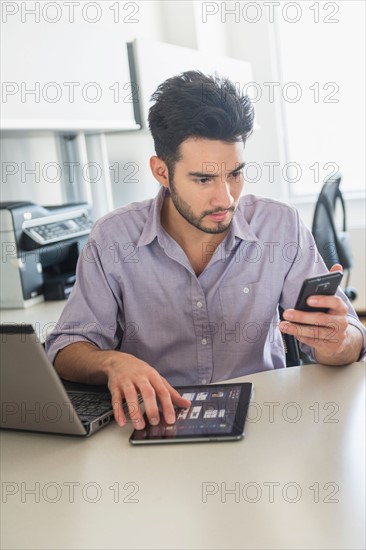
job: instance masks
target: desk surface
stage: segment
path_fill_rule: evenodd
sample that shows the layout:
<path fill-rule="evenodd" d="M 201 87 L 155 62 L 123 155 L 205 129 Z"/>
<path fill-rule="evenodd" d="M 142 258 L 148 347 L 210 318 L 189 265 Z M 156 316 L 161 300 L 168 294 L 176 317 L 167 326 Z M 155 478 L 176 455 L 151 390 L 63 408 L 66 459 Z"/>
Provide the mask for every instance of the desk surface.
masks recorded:
<path fill-rule="evenodd" d="M 0 323 L 21 323 L 32 324 L 37 335 L 43 343 L 44 342 L 48 334 L 53 330 L 59 319 L 67 300 L 62 300 L 58 301 L 46 301 L 30 307 L 22 309 L 0 309 Z"/>
<path fill-rule="evenodd" d="M 127 441 L 133 427 L 120 428 L 114 423 L 88 439 L 17 432 L 1 432 L 3 505 L 1 547 L 9 549 L 101 549 L 166 548 L 335 549 L 364 548 L 365 486 L 365 363 L 357 363 L 346 367 L 310 365 L 260 373 L 237 379 L 253 382 L 255 387 L 244 439 L 236 442 L 131 447 Z"/>

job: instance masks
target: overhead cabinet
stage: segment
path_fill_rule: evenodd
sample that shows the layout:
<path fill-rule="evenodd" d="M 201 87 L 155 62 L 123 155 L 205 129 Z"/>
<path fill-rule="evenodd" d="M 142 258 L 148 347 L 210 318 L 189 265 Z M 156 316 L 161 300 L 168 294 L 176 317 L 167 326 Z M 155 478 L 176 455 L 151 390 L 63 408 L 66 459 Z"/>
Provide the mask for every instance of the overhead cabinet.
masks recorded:
<path fill-rule="evenodd" d="M 9 17 L 2 27 L 3 36 L 2 75 L 2 128 L 9 130 L 39 130 L 100 131 L 139 129 L 134 114 L 134 104 L 137 100 L 136 84 L 131 82 L 126 45 L 126 34 L 123 27 L 104 21 L 93 23 L 80 16 L 73 21 L 63 11 L 63 17 L 53 24 L 41 16 L 39 21 L 29 15 L 23 23 L 21 15 Z"/>

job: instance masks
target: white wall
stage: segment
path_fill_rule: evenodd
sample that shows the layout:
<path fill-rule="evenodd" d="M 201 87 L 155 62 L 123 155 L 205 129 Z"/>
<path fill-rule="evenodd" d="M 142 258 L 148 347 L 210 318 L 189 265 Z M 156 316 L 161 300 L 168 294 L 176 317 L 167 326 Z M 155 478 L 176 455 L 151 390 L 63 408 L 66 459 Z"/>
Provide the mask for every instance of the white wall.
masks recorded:
<path fill-rule="evenodd" d="M 14 201 L 21 200 L 41 203 L 45 205 L 60 204 L 65 200 L 65 188 L 63 174 L 59 171 L 60 159 L 60 151 L 58 138 L 51 132 L 27 132 L 19 134 L 19 132 L 7 132 L 5 137 L 0 140 L 2 165 L 1 196 L 1 201 Z"/>
<path fill-rule="evenodd" d="M 366 2 L 350 0 L 341 2 L 317 3 L 307 0 L 301 2 L 301 17 L 297 23 L 290 23 L 282 17 L 277 18 L 277 27 L 280 47 L 281 75 L 284 83 L 296 83 L 296 87 L 290 86 L 283 102 L 285 112 L 288 156 L 287 161 L 295 162 L 301 169 L 299 176 L 290 186 L 291 196 L 315 195 L 320 191 L 323 180 L 335 170 L 342 174 L 342 191 L 347 192 L 365 190 L 365 68 L 365 18 Z"/>
<path fill-rule="evenodd" d="M 160 8 L 162 27 L 158 39 L 169 43 L 192 48 L 196 48 L 205 53 L 220 56 L 226 56 L 251 63 L 254 82 L 276 81 L 279 77 L 274 55 L 275 42 L 274 29 L 265 19 L 255 24 L 243 21 L 238 24 L 232 16 L 224 20 L 221 13 L 205 16 L 205 2 L 178 2 L 170 1 L 161 3 Z M 269 168 L 262 163 L 271 162 L 283 165 L 285 161 L 284 141 L 281 131 L 281 111 L 277 103 L 272 103 L 264 98 L 256 104 L 256 116 L 259 126 L 246 144 L 247 160 L 247 180 L 245 192 L 258 194 L 275 198 L 288 199 L 287 188 L 280 175 L 280 171 L 275 171 L 273 181 L 269 183 Z M 116 135 L 108 136 L 108 145 L 112 161 L 116 162 L 121 153 L 123 166 L 128 158 L 137 165 L 139 170 L 139 182 L 133 185 L 127 182 L 121 182 L 113 185 L 116 204 L 123 204 L 134 196 L 137 200 L 145 196 L 145 192 L 157 189 L 151 179 L 147 157 L 143 158 L 142 152 L 154 154 L 151 141 L 147 135 L 130 135 L 128 141 L 123 148 L 123 152 L 118 148 L 124 137 Z"/>

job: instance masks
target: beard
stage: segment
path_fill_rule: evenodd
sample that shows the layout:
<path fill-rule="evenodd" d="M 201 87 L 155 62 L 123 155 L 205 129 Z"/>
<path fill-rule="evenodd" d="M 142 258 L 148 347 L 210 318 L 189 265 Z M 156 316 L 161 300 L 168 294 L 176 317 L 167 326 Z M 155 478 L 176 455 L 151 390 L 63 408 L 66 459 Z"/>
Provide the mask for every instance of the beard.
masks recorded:
<path fill-rule="evenodd" d="M 220 222 L 216 222 L 216 227 L 207 227 L 204 223 L 204 219 L 206 216 L 227 210 L 229 212 L 234 212 L 235 208 L 234 206 L 227 208 L 229 209 L 220 208 L 204 211 L 200 216 L 196 216 L 192 210 L 189 204 L 184 201 L 179 195 L 174 184 L 173 178 L 169 178 L 170 194 L 171 199 L 175 208 L 182 217 L 190 224 L 196 228 L 206 233 L 213 234 L 219 234 L 225 232 L 229 227 L 231 223 L 231 218 L 228 223 Z"/>

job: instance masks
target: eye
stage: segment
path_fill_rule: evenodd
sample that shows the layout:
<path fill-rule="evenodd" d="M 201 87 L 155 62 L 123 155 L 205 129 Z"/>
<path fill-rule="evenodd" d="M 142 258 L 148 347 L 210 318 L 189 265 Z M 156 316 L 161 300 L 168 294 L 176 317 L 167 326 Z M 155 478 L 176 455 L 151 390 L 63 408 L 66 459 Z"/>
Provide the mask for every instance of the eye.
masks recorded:
<path fill-rule="evenodd" d="M 243 174 L 242 170 L 237 171 L 239 172 L 234 172 L 231 174 L 229 174 L 229 178 L 235 181 L 236 182 L 240 180 L 242 178 Z"/>
<path fill-rule="evenodd" d="M 205 177 L 201 177 L 203 178 L 198 178 L 194 180 L 197 183 L 201 185 L 204 185 L 211 181 L 211 178 Z"/>

